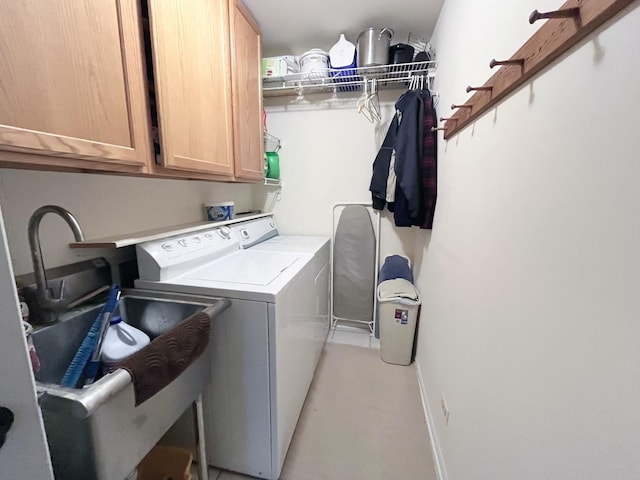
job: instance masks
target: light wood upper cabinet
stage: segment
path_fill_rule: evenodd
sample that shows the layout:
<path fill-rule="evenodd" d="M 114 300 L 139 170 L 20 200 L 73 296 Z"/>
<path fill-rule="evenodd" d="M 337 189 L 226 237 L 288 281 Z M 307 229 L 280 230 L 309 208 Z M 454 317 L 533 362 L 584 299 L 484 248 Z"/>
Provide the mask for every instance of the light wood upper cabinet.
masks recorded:
<path fill-rule="evenodd" d="M 263 160 L 260 33 L 257 24 L 239 0 L 58 0 L 52 2 L 22 0 L 5 2 L 0 10 L 3 25 L 0 32 L 0 167 L 116 172 L 179 178 L 231 181 L 261 181 L 264 175 Z M 152 127 L 158 125 L 160 157 L 156 162 L 151 136 Z"/>
<path fill-rule="evenodd" d="M 232 110 L 229 35 L 229 12 L 227 0 L 149 0 L 149 13 L 162 162 L 164 167 L 177 170 L 187 170 L 229 176 L 233 176 Z"/>
<path fill-rule="evenodd" d="M 242 3 L 236 0 L 230 0 L 230 14 L 233 92 L 234 157 L 236 178 L 250 180 L 262 180 L 264 176 L 264 144 L 262 134 L 263 129 L 262 122 L 261 59 L 261 37 L 259 27 Z"/>
<path fill-rule="evenodd" d="M 151 157 L 151 152 L 142 53 L 139 7 L 137 0 L 99 1 L 67 0 L 52 2 L 37 0 L 5 1 L 0 9 L 2 24 L 0 31 L 0 148 L 0 160 L 22 161 L 19 156 L 5 151 L 33 154 L 24 157 L 37 159 L 30 163 L 83 167 L 95 163 L 135 167 L 133 171 L 145 171 Z M 59 157 L 85 160 L 80 162 Z"/>

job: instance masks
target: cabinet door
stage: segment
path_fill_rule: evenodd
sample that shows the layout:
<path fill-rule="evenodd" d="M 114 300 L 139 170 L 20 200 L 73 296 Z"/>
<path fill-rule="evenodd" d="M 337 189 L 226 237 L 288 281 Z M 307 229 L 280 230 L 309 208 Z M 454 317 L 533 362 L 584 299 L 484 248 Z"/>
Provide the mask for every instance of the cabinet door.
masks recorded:
<path fill-rule="evenodd" d="M 52 2 L 37 0 L 5 1 L 0 8 L 2 23 L 0 30 L 0 96 L 0 150 L 63 157 L 146 167 L 151 155 L 148 122 L 138 5 L 136 0 L 89 1 L 63 0 Z M 51 165 L 64 164 L 64 160 L 51 158 Z"/>
<path fill-rule="evenodd" d="M 233 108 L 235 160 L 235 174 L 237 178 L 251 180 L 262 180 L 264 176 L 264 151 L 262 117 L 261 62 L 261 38 L 259 28 L 252 16 L 239 1 L 231 0 L 230 4 L 231 18 L 232 69 L 233 87 Z"/>
<path fill-rule="evenodd" d="M 230 58 L 228 41 L 229 35 L 229 16 L 227 0 L 149 0 L 149 12 L 162 162 L 164 167 L 179 170 L 187 170 L 233 176 L 232 156 Z"/>

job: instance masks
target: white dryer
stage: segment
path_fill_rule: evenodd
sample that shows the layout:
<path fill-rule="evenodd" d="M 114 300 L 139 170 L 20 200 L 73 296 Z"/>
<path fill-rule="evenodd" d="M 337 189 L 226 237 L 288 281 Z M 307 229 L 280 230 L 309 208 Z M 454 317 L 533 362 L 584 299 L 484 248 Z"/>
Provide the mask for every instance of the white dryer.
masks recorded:
<path fill-rule="evenodd" d="M 137 253 L 140 279 L 136 281 L 136 288 L 200 294 L 232 299 L 231 307 L 215 319 L 212 328 L 212 381 L 205 395 L 207 457 L 211 465 L 267 479 L 278 479 L 302 407 L 329 330 L 329 239 L 324 237 L 280 236 L 272 216 L 265 217 L 186 235 L 173 236 L 137 245 Z"/>

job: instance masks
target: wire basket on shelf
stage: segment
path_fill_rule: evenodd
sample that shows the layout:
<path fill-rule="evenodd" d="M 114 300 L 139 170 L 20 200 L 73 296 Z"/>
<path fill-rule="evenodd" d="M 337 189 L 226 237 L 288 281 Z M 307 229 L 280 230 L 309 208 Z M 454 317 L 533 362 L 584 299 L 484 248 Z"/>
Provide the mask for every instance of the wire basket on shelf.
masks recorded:
<path fill-rule="evenodd" d="M 264 132 L 264 152 L 278 152 L 281 147 L 281 140 L 277 137 L 266 132 Z"/>
<path fill-rule="evenodd" d="M 431 45 L 422 38 L 410 32 L 409 34 L 407 43 L 414 48 L 414 61 L 435 61 L 436 59 L 435 51 Z"/>

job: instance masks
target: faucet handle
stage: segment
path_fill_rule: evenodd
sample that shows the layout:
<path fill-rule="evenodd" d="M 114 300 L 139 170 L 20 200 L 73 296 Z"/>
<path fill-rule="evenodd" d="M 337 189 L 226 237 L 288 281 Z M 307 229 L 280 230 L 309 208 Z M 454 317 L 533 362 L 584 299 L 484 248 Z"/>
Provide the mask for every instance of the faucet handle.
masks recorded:
<path fill-rule="evenodd" d="M 62 302 L 64 297 L 66 280 L 63 278 L 60 282 L 60 288 L 59 295 L 57 299 L 58 300 Z"/>
<path fill-rule="evenodd" d="M 62 279 L 58 282 L 52 282 L 48 281 L 46 284 L 46 287 L 44 291 L 44 296 L 46 299 L 46 301 L 50 301 L 55 302 L 59 304 L 63 301 L 65 290 L 65 279 Z"/>
<path fill-rule="evenodd" d="M 65 279 L 61 279 L 58 284 L 59 288 L 56 293 L 51 286 L 51 282 L 45 282 L 46 287 L 43 291 L 38 291 L 36 295 L 39 306 L 44 308 L 46 306 L 46 310 L 58 312 L 65 309 L 67 303 L 64 299 L 65 287 Z"/>

